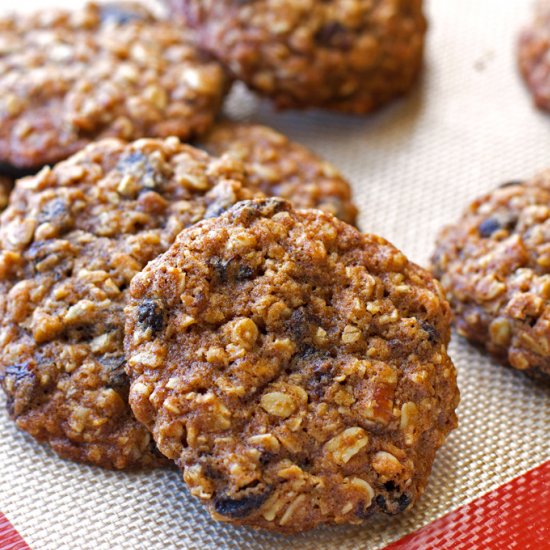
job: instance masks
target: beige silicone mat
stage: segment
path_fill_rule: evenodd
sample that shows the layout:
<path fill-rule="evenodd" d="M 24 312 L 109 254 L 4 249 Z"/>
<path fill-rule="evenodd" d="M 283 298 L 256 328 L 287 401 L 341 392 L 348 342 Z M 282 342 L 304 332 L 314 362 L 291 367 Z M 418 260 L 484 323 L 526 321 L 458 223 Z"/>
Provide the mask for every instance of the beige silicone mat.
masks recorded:
<path fill-rule="evenodd" d="M 411 97 L 370 118 L 354 118 L 325 114 L 275 114 L 269 106 L 238 88 L 227 106 L 231 114 L 271 125 L 320 152 L 337 165 L 352 180 L 364 229 L 385 235 L 418 263 L 427 263 L 437 227 L 455 217 L 471 198 L 503 181 L 528 176 L 550 164 L 550 116 L 535 111 L 516 73 L 513 47 L 518 26 L 529 18 L 529 0 L 432 0 L 427 3 L 431 25 L 424 82 Z M 460 424 L 438 455 L 427 492 L 416 509 L 396 519 L 382 519 L 363 527 L 320 529 L 290 539 L 214 523 L 187 493 L 176 472 L 160 470 L 151 474 L 114 473 L 65 462 L 15 429 L 2 411 L 0 430 L 0 507 L 33 549 L 242 549 L 270 549 L 297 548 L 304 550 L 379 548 L 550 458 L 550 393 L 517 373 L 500 367 L 456 336 L 450 350 L 458 369 L 461 389 Z M 9 2 L 1 0 L 0 9 L 46 5 L 46 0 Z M 75 5 L 77 1 L 65 0 L 65 5 Z"/>

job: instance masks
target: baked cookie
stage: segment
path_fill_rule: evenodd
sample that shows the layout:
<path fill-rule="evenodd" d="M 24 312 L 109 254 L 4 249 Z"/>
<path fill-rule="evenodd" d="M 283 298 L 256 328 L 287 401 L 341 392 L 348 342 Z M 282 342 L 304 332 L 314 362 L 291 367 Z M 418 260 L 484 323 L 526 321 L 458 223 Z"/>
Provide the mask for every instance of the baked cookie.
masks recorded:
<path fill-rule="evenodd" d="M 435 274 L 440 279 L 451 303 L 458 332 L 469 339 L 484 345 L 489 352 L 514 367 L 533 375 L 543 376 L 550 380 L 550 170 L 525 183 L 511 182 L 474 201 L 456 224 L 444 228 L 439 235 L 432 261 Z"/>
<path fill-rule="evenodd" d="M 9 196 L 13 188 L 14 182 L 12 178 L 5 176 L 0 175 L 0 211 L 4 209 L 7 205 L 9 200 Z"/>
<path fill-rule="evenodd" d="M 550 111 L 550 0 L 539 0 L 536 6 L 534 21 L 523 30 L 520 36 L 518 48 L 518 58 L 520 70 L 537 106 L 542 109 Z"/>
<path fill-rule="evenodd" d="M 238 0 L 220 0 L 208 2 L 201 0 L 164 0 L 175 14 L 182 15 L 187 24 L 196 29 L 198 42 L 223 62 L 234 75 L 256 91 L 273 99 L 279 108 L 301 108 L 316 107 L 354 113 L 367 113 L 408 92 L 417 80 L 422 64 L 426 21 L 422 9 L 422 0 L 330 0 L 326 1 L 258 0 L 249 3 Z"/>
<path fill-rule="evenodd" d="M 4 172 L 9 167 L 17 177 L 23 172 L 34 173 L 42 166 L 66 158 L 91 142 L 104 137 L 114 137 L 129 140 L 145 137 L 166 137 L 174 135 L 184 139 L 209 129 L 221 105 L 228 83 L 222 67 L 190 44 L 186 31 L 169 21 L 157 20 L 140 4 L 128 3 L 99 5 L 91 3 L 73 12 L 48 8 L 30 15 L 16 15 L 0 18 L 0 163 Z"/>
<path fill-rule="evenodd" d="M 359 523 L 376 511 L 394 515 L 414 505 L 425 487 L 436 450 L 456 424 L 455 409 L 458 399 L 454 367 L 445 350 L 449 339 L 450 310 L 437 281 L 382 238 L 364 234 L 321 210 L 293 210 L 288 202 L 273 198 L 242 202 L 215 220 L 207 220 L 181 233 L 172 247 L 133 279 L 127 311 L 126 335 L 127 369 L 131 377 L 130 403 L 137 418 L 149 428 L 160 450 L 179 465 L 192 494 L 203 499 L 215 519 L 288 533 L 297 532 L 325 523 Z"/>
<path fill-rule="evenodd" d="M 233 158 L 212 159 L 204 152 L 180 143 L 176 137 L 164 140 L 144 139 L 129 145 L 111 138 L 94 144 L 52 169 L 45 168 L 36 176 L 19 180 L 0 222 L 0 379 L 7 398 L 8 409 L 18 426 L 39 440 L 48 442 L 60 456 L 112 468 L 152 466 L 162 462 L 147 430 L 134 419 L 127 401 L 129 383 L 124 371 L 125 358 L 123 349 L 124 313 L 130 281 L 149 261 L 168 248 L 182 229 L 206 217 L 216 215 L 239 200 L 256 196 L 251 188 L 244 187 L 243 167 Z"/>
<path fill-rule="evenodd" d="M 285 135 L 263 125 L 225 122 L 214 126 L 213 130 L 198 145 L 214 155 L 229 153 L 243 162 L 248 176 L 267 196 L 279 196 L 292 201 L 295 207 L 316 208 L 332 213 L 347 223 L 356 224 L 357 208 L 353 203 L 350 185 L 336 168 L 306 148 L 289 140 Z"/>

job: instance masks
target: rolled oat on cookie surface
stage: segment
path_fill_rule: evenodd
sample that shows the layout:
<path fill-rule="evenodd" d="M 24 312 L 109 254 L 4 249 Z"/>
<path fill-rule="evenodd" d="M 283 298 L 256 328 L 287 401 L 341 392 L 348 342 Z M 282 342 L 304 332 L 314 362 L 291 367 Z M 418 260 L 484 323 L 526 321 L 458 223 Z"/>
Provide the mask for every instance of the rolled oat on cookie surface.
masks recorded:
<path fill-rule="evenodd" d="M 143 137 L 168 137 L 172 135 L 187 139 L 208 130 L 220 108 L 223 97 L 228 88 L 228 80 L 221 66 L 190 43 L 188 31 L 167 20 L 158 20 L 140 4 L 123 2 L 103 4 L 90 3 L 71 11 L 47 8 L 29 15 L 0 16 L 0 164 L 3 170 L 10 169 L 19 176 L 22 172 L 33 173 L 43 166 L 66 158 L 91 142 L 107 136 L 133 140 Z"/>
<path fill-rule="evenodd" d="M 409 92 L 416 82 L 422 66 L 425 34 L 427 27 L 422 0 L 332 0 L 324 1 L 258 0 L 254 1 L 228 0 L 163 0 L 174 14 L 181 15 L 186 24 L 196 29 L 198 43 L 217 57 L 235 76 L 257 92 L 272 99 L 279 108 L 303 108 L 316 107 L 352 113 L 368 113 Z"/>
<path fill-rule="evenodd" d="M 217 215 L 236 202 L 262 195 L 246 182 L 242 165 L 231 157 L 215 159 L 175 138 L 145 139 L 129 144 L 111 138 L 89 146 L 66 161 L 17 182 L 8 207 L 0 217 L 0 381 L 6 395 L 8 410 L 18 426 L 40 441 L 47 442 L 62 457 L 116 469 L 157 465 L 167 463 L 157 450 L 147 430 L 134 419 L 127 401 L 129 382 L 124 371 L 125 358 L 123 348 L 124 314 L 130 281 L 147 263 L 169 247 L 182 229 L 204 218 Z"/>
<path fill-rule="evenodd" d="M 306 208 L 318 208 L 333 214 L 349 224 L 356 224 L 357 208 L 353 202 L 351 186 L 334 166 L 303 146 L 290 140 L 284 135 L 271 128 L 257 124 L 224 121 L 215 125 L 211 131 L 200 141 L 199 145 L 213 155 L 231 154 L 243 162 L 248 176 L 266 195 L 282 197 L 292 202 L 295 207 Z"/>
<path fill-rule="evenodd" d="M 455 409 L 459 398 L 454 367 L 446 351 L 450 333 L 450 310 L 438 282 L 381 237 L 361 234 L 358 230 L 319 210 L 294 210 L 287 201 L 275 198 L 242 202 L 215 220 L 206 220 L 182 232 L 169 250 L 152 262 L 132 281 L 127 316 L 125 344 L 128 372 L 131 378 L 130 403 L 137 418 L 149 428 L 161 452 L 177 463 L 192 494 L 202 499 L 215 519 L 293 534 L 323 524 L 362 522 L 376 512 L 395 515 L 413 506 L 426 486 L 435 453 L 456 423 Z"/>
<path fill-rule="evenodd" d="M 550 382 L 550 170 L 526 182 L 512 181 L 472 202 L 457 223 L 444 228 L 439 235 L 432 261 L 434 272 L 441 281 L 452 306 L 458 332 L 467 338 L 484 346 L 487 350 L 505 363 L 528 374 Z"/>

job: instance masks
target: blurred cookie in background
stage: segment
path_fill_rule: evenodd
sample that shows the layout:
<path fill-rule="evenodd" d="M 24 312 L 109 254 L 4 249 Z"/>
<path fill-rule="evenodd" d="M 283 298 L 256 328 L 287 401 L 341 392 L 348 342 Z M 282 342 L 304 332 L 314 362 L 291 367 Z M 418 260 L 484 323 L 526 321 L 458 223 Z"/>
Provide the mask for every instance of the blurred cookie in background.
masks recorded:
<path fill-rule="evenodd" d="M 425 34 L 427 29 L 422 0 L 381 0 L 374 2 L 361 0 L 295 1 L 258 0 L 251 2 L 236 0 L 219 0 L 212 2 L 197 0 L 163 0 L 173 14 L 181 16 L 187 25 L 196 29 L 198 43 L 217 57 L 235 76 L 261 95 L 271 98 L 279 108 L 320 108 L 359 114 L 371 112 L 411 90 L 422 67 Z"/>
<path fill-rule="evenodd" d="M 459 333 L 474 342 L 478 343 L 503 362 L 530 375 L 550 382 L 550 170 L 526 182 L 510 182 L 474 201 L 455 224 L 445 227 L 439 234 L 432 262 L 435 274 L 441 281 L 452 307 L 456 326 Z"/>
<path fill-rule="evenodd" d="M 132 140 L 142 137 L 166 137 L 174 135 L 186 140 L 209 129 L 220 107 L 229 82 L 221 66 L 190 43 L 187 31 L 167 20 L 158 20 L 141 5 L 134 3 L 89 4 L 72 11 L 48 8 L 28 15 L 4 16 L 0 18 L 0 164 L 5 174 L 21 175 L 35 172 L 44 165 L 54 163 L 71 155 L 89 143 L 101 138 L 110 137 Z"/>
<path fill-rule="evenodd" d="M 290 140 L 284 135 L 271 128 L 260 125 L 225 121 L 217 124 L 200 142 L 199 146 L 216 156 L 227 153 L 243 162 L 249 179 L 267 195 L 282 197 L 292 202 L 297 208 L 317 208 L 333 214 L 342 220 L 353 225 L 356 223 L 357 209 L 352 199 L 352 193 L 350 185 L 335 167 L 305 147 Z"/>

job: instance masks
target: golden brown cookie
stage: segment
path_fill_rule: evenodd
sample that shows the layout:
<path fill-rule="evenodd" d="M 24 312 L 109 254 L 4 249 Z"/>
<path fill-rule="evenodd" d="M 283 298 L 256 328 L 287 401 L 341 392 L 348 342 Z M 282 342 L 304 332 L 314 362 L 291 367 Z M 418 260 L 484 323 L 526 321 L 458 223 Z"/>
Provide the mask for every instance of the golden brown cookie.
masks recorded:
<path fill-rule="evenodd" d="M 281 133 L 262 125 L 230 122 L 224 122 L 214 126 L 213 130 L 201 141 L 200 145 L 213 155 L 228 153 L 242 161 L 245 166 L 248 177 L 267 195 L 281 197 L 291 201 L 295 207 L 308 208 L 317 208 L 331 213 L 350 224 L 356 224 L 357 209 L 352 200 L 351 188 L 349 184 L 335 167 L 305 147 L 291 141 Z"/>
<path fill-rule="evenodd" d="M 7 398 L 8 410 L 18 426 L 40 441 L 46 442 L 63 457 L 116 469 L 164 464 L 147 430 L 135 420 L 128 405 L 128 380 L 124 371 L 125 359 L 123 348 L 124 313 L 130 281 L 147 263 L 169 247 L 182 229 L 206 217 L 215 216 L 239 200 L 257 196 L 252 186 L 246 188 L 242 165 L 232 158 L 213 159 L 203 152 L 180 143 L 176 137 L 163 140 L 145 139 L 129 144 L 111 139 L 92 144 L 68 160 L 18 182 L 0 222 L 0 379 Z"/>
<path fill-rule="evenodd" d="M 31 14 L 0 17 L 0 165 L 18 175 L 22 172 L 32 173 L 44 165 L 62 160 L 91 142 L 107 136 L 130 140 L 145 137 L 166 137 L 174 135 L 184 139 L 200 134 L 210 127 L 220 107 L 229 83 L 221 66 L 205 54 L 198 51 L 189 41 L 189 32 L 169 21 L 157 20 L 144 7 L 134 3 L 113 3 L 104 5 L 91 3 L 74 11 L 46 9 Z"/>
<path fill-rule="evenodd" d="M 367 113 L 408 92 L 416 81 L 422 65 L 425 32 L 427 27 L 421 0 L 324 0 L 281 0 L 219 0 L 206 2 L 202 0 L 164 0 L 174 14 L 182 15 L 187 24 L 197 30 L 198 42 L 223 62 L 234 75 L 256 91 L 273 99 L 279 108 L 300 108 L 317 107 L 353 113 Z"/>
<path fill-rule="evenodd" d="M 192 494 L 202 499 L 215 519 L 288 533 L 334 523 L 360 523 L 374 513 L 397 514 L 413 506 L 425 488 L 435 453 L 456 423 L 455 409 L 459 398 L 453 365 L 446 352 L 450 331 L 450 310 L 437 281 L 382 238 L 364 234 L 320 210 L 293 210 L 289 202 L 273 198 L 242 202 L 217 219 L 203 221 L 181 233 L 172 247 L 135 277 L 131 285 L 126 327 L 127 370 L 131 378 L 130 403 L 137 418 L 149 428 L 161 452 L 178 464 Z"/>
<path fill-rule="evenodd" d="M 453 308 L 458 332 L 469 339 L 485 346 L 488 351 L 506 363 L 533 376 L 541 376 L 550 381 L 550 170 L 527 182 L 511 182 L 476 200 L 468 207 L 458 222 L 443 229 L 439 235 L 432 261 L 436 275 L 441 281 Z"/>

